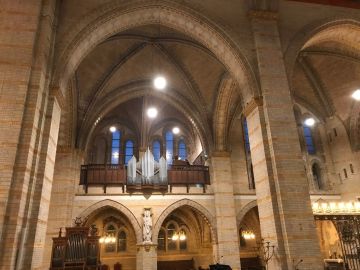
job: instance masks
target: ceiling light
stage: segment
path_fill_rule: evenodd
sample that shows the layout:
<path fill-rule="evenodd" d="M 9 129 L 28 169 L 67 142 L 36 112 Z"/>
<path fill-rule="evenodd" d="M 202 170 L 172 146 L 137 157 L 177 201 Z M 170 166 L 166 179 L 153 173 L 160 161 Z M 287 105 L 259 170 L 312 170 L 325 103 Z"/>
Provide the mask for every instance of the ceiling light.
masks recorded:
<path fill-rule="evenodd" d="M 155 118 L 157 116 L 158 112 L 156 108 L 154 107 L 152 107 L 147 110 L 147 114 L 149 118 Z"/>
<path fill-rule="evenodd" d="M 154 82 L 154 87 L 159 90 L 161 90 L 165 88 L 167 84 L 167 83 L 166 79 L 162 76 L 158 76 L 154 79 L 153 84 Z"/>
<path fill-rule="evenodd" d="M 352 98 L 358 101 L 360 101 L 360 89 L 356 89 L 358 90 L 354 91 L 353 95 L 352 93 Z"/>
<path fill-rule="evenodd" d="M 307 118 L 304 123 L 305 123 L 305 125 L 310 127 L 313 126 L 314 126 L 315 122 L 314 118 L 310 118 L 312 117 L 308 118 Z"/>
<path fill-rule="evenodd" d="M 114 133 L 116 131 L 116 127 L 112 126 L 109 128 L 110 132 Z"/>
<path fill-rule="evenodd" d="M 181 130 L 177 127 L 174 127 L 172 130 L 172 131 L 174 134 L 178 134 L 180 131 Z"/>

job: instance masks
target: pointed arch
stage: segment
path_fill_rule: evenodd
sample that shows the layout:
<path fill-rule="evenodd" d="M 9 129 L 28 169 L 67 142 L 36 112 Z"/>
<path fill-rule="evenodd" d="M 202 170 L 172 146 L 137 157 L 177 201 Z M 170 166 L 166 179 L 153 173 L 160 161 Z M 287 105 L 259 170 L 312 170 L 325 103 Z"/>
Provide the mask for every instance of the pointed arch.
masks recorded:
<path fill-rule="evenodd" d="M 120 203 L 109 199 L 104 199 L 106 200 L 103 200 L 93 204 L 87 208 L 79 215 L 83 220 L 87 219 L 92 216 L 107 208 L 112 208 L 117 210 L 126 216 L 130 222 L 134 230 L 136 237 L 137 243 L 141 243 L 142 241 L 141 227 L 138 221 L 135 216 L 127 207 Z"/>
<path fill-rule="evenodd" d="M 236 220 L 237 218 L 237 224 L 240 224 L 245 216 L 252 208 L 257 207 L 257 202 L 258 201 L 254 200 L 250 202 L 243 207 L 237 215 Z"/>
<path fill-rule="evenodd" d="M 228 138 L 228 132 L 232 118 L 232 114 L 233 114 L 237 104 L 238 98 L 236 98 L 236 85 L 234 80 L 226 73 L 222 78 L 218 90 L 218 95 L 216 100 L 214 118 L 213 124 L 214 144 L 216 150 L 221 151 L 226 151 L 227 142 Z"/>
<path fill-rule="evenodd" d="M 182 199 L 172 204 L 165 209 L 160 215 L 157 220 L 153 229 L 153 238 L 152 238 L 154 242 L 157 241 L 159 232 L 164 221 L 169 214 L 175 210 L 183 206 L 187 206 L 192 208 L 196 210 L 200 215 L 202 215 L 208 224 L 211 230 L 211 234 L 213 241 L 213 243 L 217 243 L 217 238 L 216 221 L 214 216 L 203 206 L 196 202 L 192 200 L 186 199 Z"/>

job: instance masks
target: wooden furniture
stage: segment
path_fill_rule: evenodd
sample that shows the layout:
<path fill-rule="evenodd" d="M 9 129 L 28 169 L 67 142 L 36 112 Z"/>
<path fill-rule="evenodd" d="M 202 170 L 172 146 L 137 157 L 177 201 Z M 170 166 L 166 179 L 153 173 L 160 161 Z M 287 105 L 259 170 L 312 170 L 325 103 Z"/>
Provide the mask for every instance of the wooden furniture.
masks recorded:
<path fill-rule="evenodd" d="M 122 270 L 122 268 L 121 264 L 117 262 L 118 263 L 114 264 L 114 270 Z"/>
<path fill-rule="evenodd" d="M 241 258 L 241 269 L 244 270 L 261 270 L 265 269 L 265 267 L 261 265 L 261 261 L 259 257 L 250 257 L 246 258 Z"/>
<path fill-rule="evenodd" d="M 96 230 L 95 232 L 88 227 L 77 226 L 75 227 L 67 227 L 66 230 L 65 236 L 62 236 L 61 228 L 58 237 L 53 238 L 52 254 L 51 259 L 50 270 L 94 270 L 98 269 L 100 255 L 99 250 L 99 236 L 96 235 Z"/>
<path fill-rule="evenodd" d="M 190 260 L 185 260 L 167 261 L 158 261 L 157 264 L 157 269 L 160 270 L 195 270 L 194 265 L 194 260 L 192 259 Z"/>

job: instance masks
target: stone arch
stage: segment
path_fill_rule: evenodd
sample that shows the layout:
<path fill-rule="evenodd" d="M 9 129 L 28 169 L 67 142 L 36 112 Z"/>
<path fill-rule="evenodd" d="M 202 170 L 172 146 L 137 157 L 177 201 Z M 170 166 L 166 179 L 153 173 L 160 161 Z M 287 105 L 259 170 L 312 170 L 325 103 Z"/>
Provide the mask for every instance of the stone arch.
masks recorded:
<path fill-rule="evenodd" d="M 316 166 L 320 170 L 318 171 L 320 174 L 320 179 L 316 179 L 320 182 L 317 182 L 319 190 L 325 190 L 329 188 L 330 184 L 327 179 L 326 174 L 327 170 L 326 163 L 320 157 L 316 156 L 313 157 L 312 157 L 309 163 L 309 172 L 311 173 L 311 177 L 314 177 L 313 172 L 313 167 Z M 314 180 L 313 178 L 311 179 L 312 185 L 315 185 Z"/>
<path fill-rule="evenodd" d="M 77 31 L 72 40 L 58 56 L 53 82 L 54 87 L 59 87 L 64 95 L 70 78 L 84 57 L 98 44 L 114 34 L 124 31 L 128 29 L 151 24 L 159 24 L 174 29 L 187 35 L 206 47 L 222 62 L 236 80 L 243 92 L 243 100 L 250 100 L 253 95 L 259 95 L 259 89 L 253 72 L 249 63 L 237 47 L 229 38 L 226 33 L 212 22 L 187 8 L 172 5 L 168 2 L 160 3 L 149 2 L 145 3 L 124 6 L 124 4 L 114 4 L 98 8 L 97 12 L 85 17 L 85 21 L 74 27 Z"/>
<path fill-rule="evenodd" d="M 346 26 L 348 26 L 353 29 L 358 28 L 358 31 L 360 31 L 360 22 L 355 19 L 344 18 L 336 17 L 320 20 L 316 21 L 309 24 L 304 27 L 294 36 L 286 50 L 284 55 L 285 63 L 287 67 L 288 77 L 292 78 L 293 73 L 297 58 L 299 54 L 306 44 L 310 44 L 308 42 L 321 33 L 324 33 L 329 30 Z M 360 52 L 355 56 L 355 52 L 349 52 L 341 51 L 344 53 L 344 57 L 348 56 L 353 57 L 360 58 Z M 344 42 L 344 39 L 338 36 L 335 37 L 331 32 L 328 37 L 332 36 L 334 40 Z M 291 80 L 289 80 L 289 81 L 291 85 Z M 360 47 L 358 48 L 360 51 Z M 324 40 L 324 38 L 321 39 Z"/>
<path fill-rule="evenodd" d="M 156 222 L 154 227 L 153 228 L 153 242 L 157 242 L 159 232 L 162 224 L 168 215 L 175 210 L 183 206 L 187 206 L 192 208 L 194 209 L 205 218 L 211 230 L 211 234 L 213 241 L 213 243 L 217 243 L 217 238 L 216 221 L 214 216 L 203 206 L 196 202 L 192 200 L 187 199 L 183 199 L 174 203 L 169 206 L 161 213 Z"/>
<path fill-rule="evenodd" d="M 226 74 L 225 74 L 221 80 L 218 89 L 218 94 L 215 107 L 214 121 L 213 128 L 214 140 L 214 144 L 215 150 L 222 151 L 226 151 L 227 142 L 228 138 L 228 133 L 230 126 L 234 109 L 234 103 L 236 109 L 236 88 L 234 80 Z"/>
<path fill-rule="evenodd" d="M 257 207 L 257 202 L 258 201 L 254 200 L 250 202 L 243 207 L 237 215 L 236 219 L 237 221 L 237 225 L 239 225 L 242 221 L 245 216 L 252 208 Z"/>
<path fill-rule="evenodd" d="M 133 227 L 136 237 L 137 243 L 141 243 L 142 241 L 141 227 L 138 221 L 132 212 L 126 207 L 122 204 L 118 202 L 108 199 L 106 199 L 93 204 L 87 208 L 79 215 L 83 220 L 91 216 L 108 207 L 113 208 L 124 214 L 129 220 L 131 224 Z"/>
<path fill-rule="evenodd" d="M 89 110 L 90 114 L 87 114 L 79 133 L 78 144 L 77 142 L 78 147 L 86 149 L 89 136 L 84 136 L 84 134 L 92 134 L 95 127 L 93 124 L 99 117 L 102 118 L 105 114 L 118 105 L 128 100 L 145 95 L 150 95 L 155 96 L 170 104 L 185 115 L 186 118 L 192 123 L 200 138 L 201 142 L 205 149 L 209 149 L 211 142 L 211 137 L 208 126 L 202 117 L 200 112 L 197 111 L 191 101 L 177 94 L 176 91 L 161 92 L 155 91 L 150 91 L 151 87 L 149 82 L 138 82 L 130 85 L 127 85 L 120 88 L 116 88 L 92 106 Z"/>

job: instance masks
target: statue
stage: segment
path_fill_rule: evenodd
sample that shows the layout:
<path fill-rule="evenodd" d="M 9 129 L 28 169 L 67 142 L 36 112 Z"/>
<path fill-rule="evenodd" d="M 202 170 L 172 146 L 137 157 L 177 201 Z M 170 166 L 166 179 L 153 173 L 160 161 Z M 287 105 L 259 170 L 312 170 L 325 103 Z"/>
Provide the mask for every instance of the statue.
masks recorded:
<path fill-rule="evenodd" d="M 143 242 L 146 243 L 152 243 L 152 217 L 151 210 L 150 208 L 146 208 L 144 209 L 143 220 Z"/>

